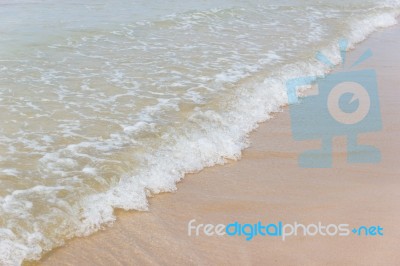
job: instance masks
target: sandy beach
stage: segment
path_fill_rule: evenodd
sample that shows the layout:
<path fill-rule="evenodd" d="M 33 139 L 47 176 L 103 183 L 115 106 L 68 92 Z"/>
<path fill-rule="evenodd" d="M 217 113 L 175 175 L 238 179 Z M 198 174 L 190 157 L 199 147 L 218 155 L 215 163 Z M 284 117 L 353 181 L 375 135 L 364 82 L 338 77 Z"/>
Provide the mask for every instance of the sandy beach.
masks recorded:
<path fill-rule="evenodd" d="M 373 145 L 381 150 L 382 162 L 375 164 L 349 164 L 346 160 L 346 137 L 339 137 L 333 140 L 333 167 L 325 169 L 299 168 L 297 158 L 302 151 L 320 147 L 320 141 L 295 141 L 292 137 L 289 112 L 287 106 L 250 135 L 251 146 L 243 152 L 242 159 L 219 166 L 208 168 L 198 173 L 188 175 L 179 183 L 177 193 L 165 193 L 151 198 L 149 212 L 117 211 L 117 220 L 111 227 L 84 238 L 77 238 L 67 242 L 65 246 L 54 250 L 43 256 L 38 265 L 400 265 L 400 255 L 398 248 L 400 241 L 400 231 L 396 229 L 400 222 L 400 171 L 398 155 L 400 148 L 400 106 L 398 102 L 400 95 L 399 84 L 400 54 L 398 50 L 400 43 L 400 26 L 394 26 L 374 33 L 366 40 L 349 53 L 347 60 L 353 63 L 369 47 L 374 55 L 355 69 L 373 68 L 377 71 L 383 127 L 382 131 L 359 135 L 359 143 Z M 194 218 L 196 224 L 226 224 L 236 221 L 243 223 L 272 222 L 297 223 L 349 224 L 353 226 L 380 226 L 384 228 L 384 236 L 356 236 L 352 234 L 346 237 L 334 236 L 292 236 L 283 241 L 278 238 L 257 236 L 247 242 L 244 237 L 216 236 L 188 236 L 188 224 Z"/>

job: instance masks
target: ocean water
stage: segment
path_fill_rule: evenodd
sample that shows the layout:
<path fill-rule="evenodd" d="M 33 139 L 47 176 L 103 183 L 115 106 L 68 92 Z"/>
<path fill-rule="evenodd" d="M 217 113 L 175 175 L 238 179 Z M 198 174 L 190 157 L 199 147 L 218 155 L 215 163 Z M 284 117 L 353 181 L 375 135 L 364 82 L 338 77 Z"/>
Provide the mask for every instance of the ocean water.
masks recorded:
<path fill-rule="evenodd" d="M 25 260 L 38 260 L 43 253 L 63 244 L 67 239 L 91 234 L 115 221 L 114 209 L 148 210 L 147 196 L 176 190 L 176 184 L 186 173 L 198 171 L 205 167 L 223 163 L 228 159 L 238 159 L 249 143 L 247 136 L 261 122 L 269 119 L 271 113 L 287 103 L 285 81 L 290 78 L 311 75 L 323 75 L 330 70 L 315 59 L 316 51 L 323 51 L 334 63 L 341 61 L 337 41 L 345 37 L 353 47 L 375 30 L 396 24 L 396 18 L 400 13 L 400 1 L 360 1 L 273 0 L 263 1 L 250 0 L 184 1 L 84 1 L 17 0 L 0 2 L 0 261 L 0 265 L 19 265 Z"/>

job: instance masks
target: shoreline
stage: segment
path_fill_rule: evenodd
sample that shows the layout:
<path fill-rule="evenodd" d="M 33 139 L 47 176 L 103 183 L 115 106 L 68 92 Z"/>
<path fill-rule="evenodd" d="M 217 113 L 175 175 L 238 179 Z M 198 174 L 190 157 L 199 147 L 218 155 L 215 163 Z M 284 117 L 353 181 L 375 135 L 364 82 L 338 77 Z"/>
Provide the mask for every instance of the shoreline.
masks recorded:
<path fill-rule="evenodd" d="M 395 137 L 400 128 L 399 120 L 396 116 L 400 109 L 393 100 L 399 93 L 392 86 L 400 81 L 395 72 L 400 68 L 400 58 L 396 49 L 400 40 L 400 25 L 376 31 L 349 53 L 348 60 L 352 62 L 368 48 L 373 50 L 375 56 L 362 64 L 361 68 L 375 68 L 378 73 L 383 128 L 381 132 L 360 135 L 360 142 L 379 147 L 382 153 L 382 162 L 376 165 L 351 165 L 346 163 L 344 149 L 346 143 L 345 138 L 340 137 L 334 141 L 334 164 L 332 169 L 306 169 L 297 167 L 297 157 L 300 152 L 320 145 L 318 141 L 295 142 L 291 135 L 289 114 L 287 107 L 250 134 L 252 145 L 244 151 L 240 161 L 204 169 L 199 173 L 187 175 L 178 185 L 178 193 L 165 193 L 157 196 L 155 200 L 150 199 L 150 212 L 125 211 L 117 210 L 117 220 L 112 227 L 84 238 L 76 238 L 67 242 L 65 246 L 51 251 L 43 256 L 38 265 L 116 264 L 175 264 L 179 263 L 204 264 L 260 263 L 301 264 L 360 264 L 364 262 L 390 264 L 399 263 L 400 259 L 393 247 L 399 244 L 400 234 L 393 229 L 400 222 L 399 207 L 395 204 L 400 195 L 396 189 L 400 182 L 395 179 L 400 172 L 396 164 L 396 153 L 400 143 Z M 282 243 L 279 239 L 256 238 L 248 242 L 239 237 L 189 237 L 187 233 L 187 223 L 194 218 L 199 223 L 228 223 L 236 220 L 245 223 L 263 220 L 310 223 L 322 220 L 329 223 L 382 224 L 389 233 L 383 238 L 372 239 L 307 237 L 296 237 Z M 384 51 L 378 51 L 384 45 Z"/>

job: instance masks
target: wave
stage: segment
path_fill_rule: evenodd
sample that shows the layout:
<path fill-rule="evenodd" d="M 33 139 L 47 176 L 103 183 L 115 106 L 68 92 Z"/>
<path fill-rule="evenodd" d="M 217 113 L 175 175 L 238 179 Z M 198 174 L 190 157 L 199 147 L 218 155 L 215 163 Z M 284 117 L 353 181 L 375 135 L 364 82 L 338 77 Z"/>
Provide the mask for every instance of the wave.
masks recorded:
<path fill-rule="evenodd" d="M 215 76 L 216 83 L 229 82 L 239 84 L 239 88 L 221 96 L 213 108 L 194 108 L 183 124 L 177 128 L 169 127 L 158 137 L 168 140 L 151 149 L 141 157 L 134 172 L 123 170 L 119 178 L 111 180 L 101 192 L 91 189 L 92 193 L 83 190 L 80 194 L 81 198 L 71 206 L 59 201 L 58 194 L 69 194 L 75 188 L 61 183 L 48 186 L 38 184 L 28 189 L 16 190 L 1 199 L 1 209 L 14 215 L 15 219 L 24 220 L 27 213 L 33 213 L 33 203 L 46 206 L 51 202 L 58 207 L 53 209 L 54 213 L 44 218 L 58 225 L 59 230 L 50 237 L 42 233 L 44 224 L 36 223 L 33 229 L 25 230 L 23 225 L 18 233 L 6 227 L 0 228 L 0 263 L 6 265 L 19 265 L 25 260 L 38 260 L 43 253 L 63 244 L 65 240 L 73 237 L 86 236 L 116 221 L 114 213 L 115 208 L 144 211 L 149 209 L 147 198 L 162 192 L 171 192 L 177 189 L 176 184 L 188 173 L 193 173 L 217 164 L 224 164 L 228 159 L 235 160 L 240 159 L 242 150 L 250 145 L 249 133 L 257 128 L 259 124 L 271 118 L 271 113 L 278 112 L 288 103 L 285 86 L 287 79 L 305 76 L 318 76 L 322 77 L 332 70 L 308 55 L 303 58 L 286 63 L 266 72 L 259 68 L 246 72 L 222 72 Z M 352 49 L 377 29 L 395 25 L 399 14 L 397 1 L 382 3 L 386 7 L 397 8 L 391 11 L 352 21 L 350 30 L 330 39 L 320 50 L 329 57 L 334 64 L 338 64 L 342 61 L 337 43 L 339 39 L 346 37 Z M 129 145 L 131 141 L 116 136 L 106 141 L 88 142 L 66 146 L 63 150 L 50 153 L 40 159 L 41 166 L 52 172 L 60 172 L 61 177 L 63 168 L 74 169 L 76 161 L 66 158 L 63 154 L 80 154 L 80 148 L 90 149 L 94 146 L 102 152 L 106 153 Z M 152 123 L 148 121 L 124 127 L 125 134 L 157 134 Z M 98 170 L 94 167 L 86 167 L 82 171 L 89 175 L 95 176 Z M 265 60 L 269 63 L 279 61 L 279 55 L 272 53 Z M 188 17 L 175 24 L 187 27 Z M 160 24 L 152 23 L 158 27 L 166 25 L 165 20 Z M 9 170 L 8 174 L 18 174 Z M 193 15 L 198 17 L 205 12 Z M 208 15 L 220 11 L 214 10 Z M 63 223 L 64 218 L 69 223 Z M 14 222 L 10 220 L 6 224 Z"/>

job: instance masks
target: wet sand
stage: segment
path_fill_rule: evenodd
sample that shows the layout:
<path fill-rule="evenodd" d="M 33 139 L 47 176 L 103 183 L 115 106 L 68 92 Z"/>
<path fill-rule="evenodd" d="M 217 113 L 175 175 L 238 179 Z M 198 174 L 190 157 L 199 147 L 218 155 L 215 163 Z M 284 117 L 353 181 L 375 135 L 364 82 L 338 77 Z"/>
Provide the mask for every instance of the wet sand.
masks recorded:
<path fill-rule="evenodd" d="M 150 199 L 150 212 L 130 212 L 118 211 L 118 220 L 112 227 L 88 237 L 68 241 L 65 246 L 52 251 L 42 258 L 39 265 L 238 265 L 400 265 L 399 247 L 400 243 L 400 171 L 399 159 L 400 147 L 400 72 L 400 26 L 394 26 L 375 33 L 348 55 L 347 61 L 354 62 L 369 47 L 375 55 L 354 69 L 374 68 L 377 72 L 383 127 L 383 131 L 359 135 L 359 142 L 380 148 L 383 160 L 377 164 L 350 164 L 346 162 L 346 137 L 335 138 L 333 144 L 334 150 L 333 167 L 326 169 L 307 169 L 298 167 L 297 156 L 303 151 L 320 147 L 320 141 L 294 141 L 291 132 L 289 111 L 285 108 L 251 134 L 251 147 L 245 150 L 240 161 L 206 169 L 196 174 L 187 175 L 179 185 L 177 193 L 166 193 Z M 300 236 L 290 237 L 283 242 L 280 238 L 256 236 L 252 241 L 246 241 L 244 237 L 214 236 L 188 236 L 188 222 L 196 218 L 196 223 L 227 224 L 236 221 L 243 223 L 269 222 L 300 223 L 307 224 L 320 222 L 324 224 L 345 223 L 351 226 L 379 225 L 384 228 L 384 236 L 371 237 L 350 235 L 346 237 Z"/>

